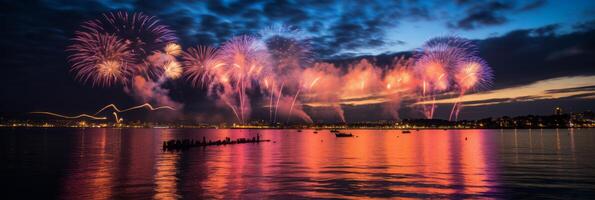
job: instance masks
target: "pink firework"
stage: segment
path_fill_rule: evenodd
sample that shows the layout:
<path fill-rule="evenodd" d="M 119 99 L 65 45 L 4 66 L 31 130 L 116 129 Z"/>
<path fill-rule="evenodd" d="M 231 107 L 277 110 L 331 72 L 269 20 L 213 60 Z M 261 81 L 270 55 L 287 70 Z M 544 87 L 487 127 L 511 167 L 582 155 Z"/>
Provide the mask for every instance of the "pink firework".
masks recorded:
<path fill-rule="evenodd" d="M 73 64 L 71 70 L 76 73 L 76 78 L 84 83 L 91 82 L 93 86 L 110 86 L 116 83 L 126 83 L 127 77 L 131 74 L 132 68 L 130 61 L 134 55 L 130 50 L 129 45 L 123 42 L 113 35 L 91 32 L 80 31 L 75 33 L 75 37 L 73 39 L 74 43 L 66 50 L 72 53 L 69 57 L 69 61 Z"/>
<path fill-rule="evenodd" d="M 219 81 L 218 76 L 224 70 L 225 64 L 221 58 L 219 50 L 210 46 L 198 46 L 195 48 L 189 48 L 182 56 L 183 63 L 185 67 L 185 75 L 194 87 L 202 86 L 206 86 L 208 81 Z"/>
<path fill-rule="evenodd" d="M 440 92 L 446 91 L 452 87 L 453 78 L 452 73 L 461 62 L 474 55 L 476 51 L 474 46 L 467 40 L 459 37 L 438 37 L 432 39 L 425 43 L 421 50 L 416 57 L 415 70 L 420 82 L 420 100 L 425 101 L 429 100 L 434 101 L 436 95 Z M 423 105 L 424 115 L 428 118 L 433 118 L 435 108 L 435 104 L 433 103 L 430 105 Z"/>
<path fill-rule="evenodd" d="M 153 72 L 148 68 L 147 57 L 156 52 L 162 51 L 169 44 L 176 43 L 177 38 L 174 32 L 165 25 L 160 22 L 156 17 L 143 14 L 139 12 L 131 13 L 123 11 L 104 13 L 101 18 L 85 22 L 82 26 L 87 32 L 107 33 L 115 36 L 121 40 L 129 46 L 131 51 L 134 56 L 129 62 L 135 64 L 136 68 L 136 73 L 143 73 L 148 76 Z"/>
<path fill-rule="evenodd" d="M 456 85 L 459 90 L 459 96 L 458 101 L 454 103 L 449 116 L 449 120 L 452 120 L 453 116 L 458 120 L 459 113 L 462 107 L 460 102 L 460 98 L 468 92 L 471 91 L 481 90 L 486 88 L 490 86 L 493 79 L 493 74 L 491 69 L 484 60 L 478 57 L 472 57 L 458 64 L 454 71 L 454 80 Z"/>
<path fill-rule="evenodd" d="M 228 66 L 230 73 L 232 79 L 238 84 L 242 82 L 246 81 L 248 82 L 243 84 L 251 84 L 250 81 L 258 81 L 270 72 L 269 63 L 269 55 L 264 44 L 260 42 L 257 38 L 251 36 L 243 35 L 231 39 L 224 44 L 221 49 L 221 56 Z"/>
<path fill-rule="evenodd" d="M 269 65 L 269 55 L 264 45 L 255 37 L 243 35 L 243 36 L 235 37 L 228 41 L 222 46 L 221 57 L 226 64 L 227 68 L 224 76 L 232 87 L 232 90 L 237 94 L 240 122 L 244 123 L 247 116 L 250 112 L 250 100 L 247 95 L 247 90 L 252 89 L 253 82 L 261 82 L 261 79 L 267 77 L 271 72 Z"/>
<path fill-rule="evenodd" d="M 493 75 L 492 70 L 487 64 L 484 60 L 478 57 L 473 57 L 460 63 L 456 68 L 454 72 L 454 79 L 457 86 L 461 91 L 479 90 L 484 89 L 490 86 L 493 79 Z"/>

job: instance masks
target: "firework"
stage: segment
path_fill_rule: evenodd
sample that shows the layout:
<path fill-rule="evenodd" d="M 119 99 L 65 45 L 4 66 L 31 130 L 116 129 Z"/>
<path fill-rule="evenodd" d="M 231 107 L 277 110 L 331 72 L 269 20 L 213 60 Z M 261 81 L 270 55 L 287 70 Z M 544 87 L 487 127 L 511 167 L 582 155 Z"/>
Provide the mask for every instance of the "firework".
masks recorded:
<path fill-rule="evenodd" d="M 222 47 L 221 53 L 222 59 L 228 64 L 231 78 L 237 82 L 237 84 L 249 84 L 250 81 L 254 81 L 258 80 L 268 73 L 270 68 L 268 68 L 270 59 L 269 55 L 264 45 L 256 38 L 251 36 L 244 35 L 242 36 L 235 37 L 225 43 Z M 248 83 L 242 83 L 246 81 L 248 81 Z"/>
<path fill-rule="evenodd" d="M 408 68 L 400 67 L 399 68 L 395 68 L 387 72 L 384 78 L 384 82 L 385 84 L 386 90 L 391 91 L 405 91 L 410 90 L 415 86 L 415 82 L 413 74 Z"/>
<path fill-rule="evenodd" d="M 182 54 L 181 46 L 175 43 L 169 43 L 165 46 L 164 50 L 167 55 L 176 56 L 178 56 Z"/>
<path fill-rule="evenodd" d="M 152 72 L 146 72 L 152 68 L 147 67 L 146 58 L 155 52 L 159 52 L 163 50 L 169 50 L 169 53 L 177 53 L 175 45 L 177 39 L 174 32 L 165 25 L 160 22 L 156 17 L 143 14 L 139 12 L 131 13 L 123 11 L 104 13 L 101 18 L 85 22 L 82 27 L 86 32 L 97 33 L 107 33 L 115 36 L 128 46 L 134 58 L 126 61 L 134 64 L 136 73 L 144 73 L 149 74 Z M 169 49 L 164 48 L 169 45 Z"/>
<path fill-rule="evenodd" d="M 452 73 L 458 65 L 459 65 L 465 60 L 475 55 L 476 51 L 472 43 L 465 39 L 457 37 L 438 37 L 432 39 L 425 43 L 421 50 L 416 57 L 415 70 L 416 74 L 420 80 L 420 99 L 424 101 L 429 100 L 435 100 L 435 95 L 439 92 L 443 92 L 451 88 L 453 80 Z M 428 105 L 423 105 L 424 114 L 425 114 L 427 118 L 433 118 L 435 108 L 435 104 Z"/>
<path fill-rule="evenodd" d="M 239 114 L 242 124 L 245 120 L 246 115 L 249 115 L 250 109 L 249 104 L 249 100 L 246 94 L 247 89 L 252 89 L 252 82 L 258 82 L 270 72 L 269 63 L 269 55 L 261 42 L 254 37 L 243 35 L 245 36 L 234 37 L 223 45 L 221 53 L 222 58 L 228 67 L 224 76 L 228 78 L 233 82 L 232 85 L 239 102 Z M 222 93 L 227 95 L 231 95 L 231 93 Z"/>
<path fill-rule="evenodd" d="M 489 86 L 493 78 L 492 70 L 486 63 L 484 60 L 478 57 L 473 57 L 460 63 L 456 68 L 454 72 L 454 79 L 456 84 L 461 91 L 478 90 L 483 89 Z"/>
<path fill-rule="evenodd" d="M 277 122 L 278 109 L 288 120 L 294 115 L 308 121 L 312 120 L 301 108 L 309 103 L 331 107 L 340 115 L 341 120 L 346 121 L 341 105 L 355 105 L 359 102 L 387 102 L 392 110 L 398 109 L 402 97 L 418 99 L 427 118 L 433 118 L 435 107 L 434 102 L 436 98 L 456 94 L 462 96 L 467 92 L 481 90 L 491 83 L 492 73 L 486 62 L 478 57 L 476 47 L 468 40 L 458 37 L 439 37 L 429 40 L 410 58 L 399 58 L 390 66 L 381 66 L 363 59 L 346 67 L 325 63 L 315 63 L 310 40 L 303 32 L 289 26 L 272 26 L 264 29 L 256 36 L 245 35 L 232 38 L 217 48 L 206 46 L 197 46 L 183 51 L 173 31 L 154 17 L 142 14 L 119 11 L 107 13 L 100 18 L 83 23 L 81 30 L 75 33 L 74 42 L 67 50 L 72 53 L 69 60 L 78 80 L 97 86 L 109 86 L 122 83 L 135 96 L 141 96 L 143 103 L 160 99 L 169 101 L 168 90 L 160 87 L 166 81 L 184 76 L 193 87 L 206 87 L 209 96 L 214 97 L 230 108 L 241 124 L 250 118 L 251 100 L 259 92 L 265 99 L 263 104 L 268 104 L 269 117 L 272 122 Z M 454 103 L 451 115 L 457 117 L 462 105 Z M 127 84 L 129 80 L 133 81 L 130 88 Z M 114 116 L 121 112 L 116 108 Z"/>
<path fill-rule="evenodd" d="M 174 79 L 176 79 L 180 77 L 182 74 L 182 68 L 179 62 L 175 61 L 169 61 L 163 66 L 164 74 L 167 78 Z"/>
<path fill-rule="evenodd" d="M 185 52 L 183 54 L 182 58 L 185 69 L 185 75 L 194 87 L 198 87 L 200 85 L 204 86 L 208 80 L 217 80 L 215 75 L 221 74 L 218 72 L 222 72 L 225 65 L 223 61 L 220 56 L 219 50 L 215 48 L 208 46 L 198 46 L 195 48 L 190 48 Z"/>
<path fill-rule="evenodd" d="M 465 57 L 466 56 L 476 56 L 477 52 L 477 48 L 470 40 L 463 38 L 455 36 L 446 36 L 444 37 L 436 37 L 429 40 L 423 45 L 422 49 L 424 53 L 429 54 L 437 52 L 449 52 L 449 54 L 454 55 Z"/>
<path fill-rule="evenodd" d="M 71 70 L 75 72 L 77 79 L 85 83 L 91 82 L 93 86 L 110 86 L 116 83 L 125 83 L 133 68 L 128 61 L 132 59 L 133 55 L 130 50 L 129 46 L 113 35 L 79 31 L 75 33 L 74 42 L 67 50 L 73 54 L 69 56 L 69 60 L 72 64 Z"/>
<path fill-rule="evenodd" d="M 459 100 L 467 91 L 480 90 L 489 87 L 493 78 L 492 70 L 491 69 L 484 60 L 478 57 L 472 57 L 460 63 L 456 68 L 454 72 L 454 79 L 457 86 L 459 90 Z M 449 120 L 452 120 L 454 114 L 455 120 L 457 120 L 460 111 L 462 107 L 458 101 L 454 103 L 449 116 Z"/>
<path fill-rule="evenodd" d="M 276 91 L 283 91 L 287 94 L 294 94 L 292 100 L 292 104 L 280 104 L 280 99 L 291 98 L 290 96 L 285 97 L 281 92 L 277 93 L 277 102 L 274 107 L 276 113 L 280 106 L 290 106 L 288 114 L 289 115 L 295 114 L 308 121 L 309 117 L 302 111 L 292 112 L 296 109 L 302 109 L 294 107 L 295 103 L 300 96 L 301 84 L 299 77 L 303 68 L 311 64 L 313 60 L 309 39 L 298 29 L 288 26 L 280 26 L 276 25 L 267 27 L 259 32 L 258 37 L 259 41 L 265 46 L 269 59 L 270 69 L 266 70 L 266 80 L 259 82 L 261 88 L 266 88 L 260 91 L 261 93 L 270 95 L 270 105 L 272 105 L 274 95 Z M 283 80 L 282 88 L 278 88 L 274 85 L 269 89 L 269 80 Z M 269 112 L 272 113 L 273 107 L 269 106 Z M 274 119 L 271 117 L 272 122 L 276 121 L 276 114 Z"/>
<path fill-rule="evenodd" d="M 270 55 L 276 73 L 281 76 L 297 68 L 306 66 L 311 64 L 313 60 L 313 55 L 311 51 L 311 46 L 308 38 L 304 37 L 304 34 L 298 29 L 286 26 L 272 26 L 260 31 L 260 38 L 265 45 Z"/>
<path fill-rule="evenodd" d="M 344 82 L 345 78 L 341 69 L 330 63 L 316 63 L 312 66 L 303 70 L 302 75 L 303 82 L 311 85 L 308 85 L 305 96 L 305 100 L 308 101 L 322 104 L 322 105 L 331 107 L 336 113 L 341 121 L 345 123 L 345 117 L 341 105 L 342 94 L 345 94 L 346 87 L 352 87 Z M 359 92 L 356 88 L 355 92 Z M 356 78 L 358 76 L 352 76 Z"/>

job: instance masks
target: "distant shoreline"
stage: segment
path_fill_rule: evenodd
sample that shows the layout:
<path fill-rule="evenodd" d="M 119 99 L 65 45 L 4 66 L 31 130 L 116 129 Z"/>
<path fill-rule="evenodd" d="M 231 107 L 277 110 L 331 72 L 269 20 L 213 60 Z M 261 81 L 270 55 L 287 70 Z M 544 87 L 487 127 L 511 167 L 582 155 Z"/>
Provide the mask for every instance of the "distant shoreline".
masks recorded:
<path fill-rule="evenodd" d="M 333 130 L 328 128 L 319 129 L 313 128 L 302 128 L 304 129 L 296 128 L 211 128 L 189 127 L 161 127 L 157 128 L 147 127 L 49 127 L 15 126 L 0 126 L 0 129 L 190 129 L 221 130 L 297 130 L 307 130 L 328 131 Z M 415 130 L 419 129 L 419 131 L 426 130 L 445 130 L 443 131 L 452 130 L 515 130 L 513 129 L 522 130 L 535 130 L 546 129 L 550 130 L 557 129 L 595 129 L 595 128 L 591 127 L 578 127 L 574 128 L 568 127 L 564 127 L 556 128 L 550 127 L 548 128 L 337 128 L 340 130 L 411 130 L 415 131 Z"/>

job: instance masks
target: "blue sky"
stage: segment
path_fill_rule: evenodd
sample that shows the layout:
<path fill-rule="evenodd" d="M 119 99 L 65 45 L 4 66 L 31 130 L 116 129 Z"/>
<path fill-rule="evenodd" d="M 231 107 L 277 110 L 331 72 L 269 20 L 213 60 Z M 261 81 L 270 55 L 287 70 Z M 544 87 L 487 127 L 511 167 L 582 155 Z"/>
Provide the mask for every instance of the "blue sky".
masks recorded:
<path fill-rule="evenodd" d="M 521 29 L 532 29 L 554 24 L 560 25 L 559 33 L 564 33 L 569 32 L 573 25 L 591 20 L 595 17 L 595 1 L 569 1 L 551 0 L 543 3 L 543 6 L 525 12 L 519 11 L 513 11 L 503 14 L 509 20 L 505 23 L 496 25 L 488 25 L 473 29 L 460 29 L 448 27 L 448 23 L 457 18 L 457 16 L 464 15 L 464 11 L 454 3 L 448 3 L 444 6 L 438 6 L 436 12 L 445 13 L 443 18 L 439 17 L 434 19 L 408 20 L 403 21 L 397 26 L 388 29 L 386 37 L 389 40 L 396 40 L 407 41 L 404 45 L 377 49 L 371 49 L 361 52 L 370 52 L 370 54 L 377 54 L 384 51 L 407 51 L 417 48 L 430 38 L 442 35 L 447 35 L 451 34 L 472 39 L 483 39 L 497 36 L 501 36 L 511 31 Z M 532 2 L 520 1 L 528 3 Z"/>

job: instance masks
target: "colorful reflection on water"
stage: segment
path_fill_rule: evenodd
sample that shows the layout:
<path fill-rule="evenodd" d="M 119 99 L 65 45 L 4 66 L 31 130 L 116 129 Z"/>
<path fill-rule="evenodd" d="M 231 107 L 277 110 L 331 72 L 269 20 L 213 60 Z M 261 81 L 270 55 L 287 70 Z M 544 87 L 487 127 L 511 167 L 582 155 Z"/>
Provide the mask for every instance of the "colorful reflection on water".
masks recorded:
<path fill-rule="evenodd" d="M 138 198 L 142 199 L 203 198 L 298 198 L 302 197 L 331 198 L 486 198 L 548 197 L 573 198 L 595 194 L 591 189 L 595 186 L 595 154 L 592 150 L 595 143 L 595 132 L 589 129 L 517 130 L 423 130 L 405 134 L 395 130 L 348 130 L 357 137 L 349 138 L 337 138 L 327 130 L 314 134 L 312 130 L 228 130 L 206 129 L 2 129 L 2 159 L 8 162 L 2 166 L 3 177 L 18 181 L 3 184 L 2 187 L 23 195 L 63 198 L 106 199 Z M 215 140 L 229 138 L 254 137 L 257 133 L 273 142 L 219 146 L 198 147 L 182 152 L 162 152 L 161 147 L 163 141 L 173 139 Z M 37 188 L 37 184 L 44 184 L 44 188 Z M 29 182 L 39 178 L 40 183 Z M 23 193 L 26 191 L 40 191 L 36 193 Z"/>

